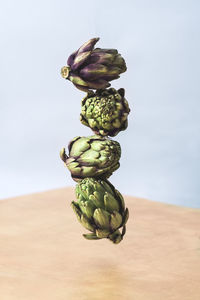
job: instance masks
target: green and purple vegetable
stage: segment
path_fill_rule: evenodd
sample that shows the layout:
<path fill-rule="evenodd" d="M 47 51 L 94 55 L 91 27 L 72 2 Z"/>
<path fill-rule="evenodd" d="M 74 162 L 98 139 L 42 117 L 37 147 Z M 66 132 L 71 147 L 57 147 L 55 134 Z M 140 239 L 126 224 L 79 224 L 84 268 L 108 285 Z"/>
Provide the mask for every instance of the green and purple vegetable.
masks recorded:
<path fill-rule="evenodd" d="M 121 154 L 121 148 L 119 143 L 110 139 L 96 135 L 88 137 L 76 137 L 70 142 L 68 147 L 69 155 L 66 154 L 65 148 L 62 149 L 60 153 L 61 158 L 64 162 L 71 173 L 72 178 L 76 181 L 79 181 L 87 177 L 101 178 L 104 179 L 109 178 L 115 170 L 116 170 L 120 167 L 119 161 Z"/>
<path fill-rule="evenodd" d="M 87 91 L 93 89 L 102 89 L 106 88 L 110 86 L 109 82 L 115 79 L 118 79 L 120 74 L 126 71 L 126 66 L 125 61 L 116 49 L 108 49 L 94 48 L 95 44 L 99 41 L 99 38 L 93 38 L 88 41 L 81 46 L 78 50 L 72 53 L 69 57 L 67 61 L 67 66 L 65 66 L 61 69 L 61 73 L 64 78 L 69 80 L 78 88 L 84 91 Z"/>
<path fill-rule="evenodd" d="M 122 240 L 124 235 L 126 231 L 126 227 L 125 225 L 128 219 L 129 214 L 127 207 L 125 210 L 125 205 L 124 200 L 121 194 L 114 187 L 110 182 L 98 179 L 90 178 L 86 178 L 76 185 L 76 190 L 77 202 L 73 201 L 71 205 L 80 223 L 87 229 L 92 232 L 88 234 L 83 234 L 84 238 L 92 240 L 97 239 L 107 238 L 116 244 Z M 120 232 L 119 228 L 122 228 L 122 232 Z"/>

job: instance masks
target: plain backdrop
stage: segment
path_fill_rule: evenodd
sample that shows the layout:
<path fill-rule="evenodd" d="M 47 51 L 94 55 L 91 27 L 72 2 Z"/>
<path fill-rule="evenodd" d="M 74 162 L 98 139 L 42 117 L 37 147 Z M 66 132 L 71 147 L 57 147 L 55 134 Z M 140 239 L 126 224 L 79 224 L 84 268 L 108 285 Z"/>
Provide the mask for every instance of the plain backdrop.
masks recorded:
<path fill-rule="evenodd" d="M 117 48 L 126 61 L 128 69 L 117 81 L 112 81 L 112 86 L 116 88 L 124 87 L 126 91 L 126 98 L 129 102 L 131 110 L 128 129 L 118 134 L 114 139 L 120 142 L 122 149 L 121 166 L 109 180 L 123 193 L 148 198 L 153 200 L 200 208 L 199 168 L 200 164 L 200 124 L 199 120 L 200 110 L 199 98 L 200 58 L 200 0 L 159 0 L 118 1 L 120 0 L 98 1 L 36 0 L 32 1 L 18 0 L 6 0 L 0 2 L 0 50 L 0 78 L 1 82 L 0 95 L 0 198 L 3 198 L 67 186 L 75 186 L 75 182 L 71 179 L 70 174 L 59 157 L 59 151 L 74 137 L 80 135 L 87 136 L 92 135 L 91 130 L 80 123 L 79 119 L 81 99 L 85 94 L 74 87 L 69 81 L 65 81 L 60 75 L 60 68 L 66 64 L 68 56 L 90 38 L 101 37 L 96 47 L 107 48 Z"/>

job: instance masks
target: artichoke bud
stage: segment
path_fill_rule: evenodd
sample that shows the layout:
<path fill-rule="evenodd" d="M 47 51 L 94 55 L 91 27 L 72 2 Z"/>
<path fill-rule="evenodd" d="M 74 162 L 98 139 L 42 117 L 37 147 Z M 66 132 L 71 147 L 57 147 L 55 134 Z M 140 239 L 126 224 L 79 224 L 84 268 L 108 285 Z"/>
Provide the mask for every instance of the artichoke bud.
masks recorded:
<path fill-rule="evenodd" d="M 128 209 L 121 205 L 122 201 L 122 196 L 114 187 L 109 181 L 105 181 L 100 179 L 90 178 L 85 178 L 76 185 L 77 202 L 72 202 L 72 207 L 77 216 L 80 223 L 87 229 L 93 233 L 89 234 L 82 235 L 87 239 L 93 240 L 96 239 L 106 238 L 110 240 L 116 244 L 122 240 L 126 230 L 125 224 L 128 218 Z M 81 201 L 83 193 L 84 195 L 84 200 Z M 122 228 L 122 233 L 120 232 L 119 228 Z"/>
<path fill-rule="evenodd" d="M 121 131 L 126 129 L 128 125 L 128 115 L 130 111 L 127 100 L 124 97 L 125 90 L 121 88 L 118 91 L 113 88 L 108 89 L 100 90 L 90 93 L 85 97 L 84 97 L 82 101 L 82 105 L 80 117 L 82 124 L 87 126 L 91 128 L 94 132 L 96 134 L 103 136 L 115 136 Z"/>
<path fill-rule="evenodd" d="M 99 38 L 93 38 L 88 41 L 81 46 L 78 50 L 72 53 L 69 57 L 67 61 L 68 66 L 64 66 L 61 70 L 61 74 L 63 78 L 68 79 L 79 89 L 85 91 L 103 89 L 107 88 L 111 84 L 108 82 L 118 78 L 120 74 L 126 71 L 126 65 L 125 61 L 116 49 L 108 49 L 94 48 L 95 44 L 98 42 Z"/>
<path fill-rule="evenodd" d="M 111 140 L 105 137 L 95 135 L 88 137 L 76 137 L 70 142 L 68 147 L 69 151 L 69 157 L 65 153 L 65 147 L 61 151 L 61 158 L 65 163 L 70 172 L 72 177 L 75 181 L 79 181 L 87 177 L 101 178 L 104 179 L 109 178 L 114 171 L 119 168 L 119 161 L 121 154 L 121 148 L 119 143 Z"/>

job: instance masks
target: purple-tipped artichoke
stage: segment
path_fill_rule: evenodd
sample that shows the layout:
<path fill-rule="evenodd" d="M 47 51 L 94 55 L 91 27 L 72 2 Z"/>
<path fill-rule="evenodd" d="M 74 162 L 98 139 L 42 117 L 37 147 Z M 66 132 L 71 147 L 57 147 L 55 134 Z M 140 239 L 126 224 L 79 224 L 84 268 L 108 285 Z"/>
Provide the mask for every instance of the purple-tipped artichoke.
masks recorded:
<path fill-rule="evenodd" d="M 69 144 L 68 148 L 69 152 L 69 156 L 65 153 L 65 148 L 62 148 L 60 155 L 61 158 L 64 162 L 71 173 L 72 178 L 76 181 L 80 181 L 84 178 L 89 177 L 105 179 L 110 177 L 114 171 L 118 169 L 120 165 L 119 161 L 121 154 L 121 149 L 120 144 L 116 141 L 111 140 L 107 138 L 96 135 L 92 136 L 86 137 L 75 137 Z"/>
<path fill-rule="evenodd" d="M 93 48 L 99 39 L 100 38 L 93 38 L 87 42 L 82 45 L 79 49 L 70 55 L 67 62 L 68 66 L 64 66 L 61 70 L 61 73 L 64 78 L 70 80 L 77 88 L 87 92 L 89 90 L 93 90 L 104 89 L 110 86 L 109 81 L 119 78 L 120 74 L 126 71 L 126 65 L 125 61 L 116 49 L 109 49 Z"/>

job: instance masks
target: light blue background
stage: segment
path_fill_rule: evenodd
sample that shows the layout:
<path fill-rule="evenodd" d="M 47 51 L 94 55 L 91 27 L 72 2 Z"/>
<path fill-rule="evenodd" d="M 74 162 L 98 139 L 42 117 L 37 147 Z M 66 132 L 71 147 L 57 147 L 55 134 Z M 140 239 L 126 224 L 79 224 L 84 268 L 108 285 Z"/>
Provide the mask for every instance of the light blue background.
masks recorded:
<path fill-rule="evenodd" d="M 79 123 L 80 102 L 84 94 L 60 77 L 60 68 L 66 64 L 67 57 L 83 43 L 93 37 L 101 37 L 97 47 L 106 48 L 117 48 L 126 60 L 128 69 L 119 80 L 111 82 L 114 88 L 124 87 L 131 109 L 128 129 L 114 138 L 121 143 L 122 150 L 121 167 L 109 180 L 123 193 L 148 198 L 153 200 L 195 207 L 200 207 L 199 187 L 200 145 L 199 133 L 200 129 L 199 79 L 200 75 L 200 1 L 189 0 L 147 1 L 87 1 L 52 1 L 48 0 L 22 1 L 1 1 L 0 18 L 1 45 L 0 90 L 0 124 L 1 128 L 0 139 L 0 198 L 8 197 L 71 185 L 75 185 L 59 157 L 60 148 L 66 145 L 76 135 L 92 135 L 91 131 Z"/>

